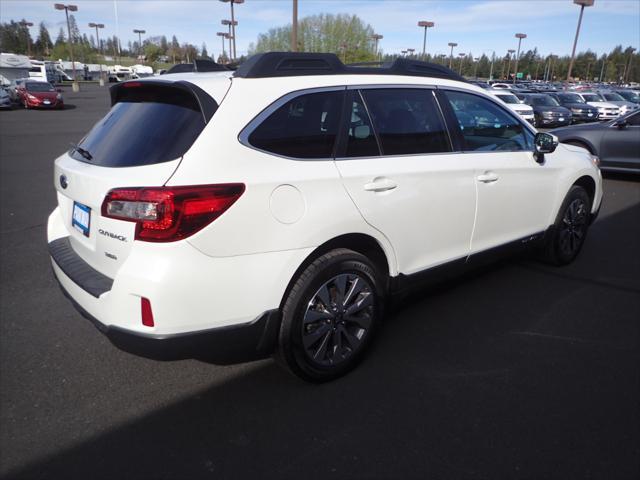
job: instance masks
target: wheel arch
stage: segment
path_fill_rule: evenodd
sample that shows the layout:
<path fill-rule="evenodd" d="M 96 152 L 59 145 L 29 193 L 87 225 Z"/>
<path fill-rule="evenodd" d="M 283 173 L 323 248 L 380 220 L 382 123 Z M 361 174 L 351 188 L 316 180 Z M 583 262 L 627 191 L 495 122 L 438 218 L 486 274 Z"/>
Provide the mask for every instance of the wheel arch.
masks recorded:
<path fill-rule="evenodd" d="M 304 260 L 299 266 L 291 277 L 282 297 L 280 305 L 280 310 L 281 308 L 296 280 L 305 269 L 319 257 L 332 250 L 339 248 L 344 248 L 352 250 L 365 256 L 372 261 L 378 272 L 381 281 L 386 291 L 389 287 L 389 282 L 390 276 L 393 271 L 392 258 L 392 253 L 388 254 L 378 240 L 372 236 L 364 233 L 350 233 L 339 235 L 315 248 Z"/>
<path fill-rule="evenodd" d="M 582 138 L 568 138 L 561 141 L 563 143 L 582 147 L 589 151 L 589 153 L 594 154 L 598 154 L 593 143 L 586 139 Z"/>
<path fill-rule="evenodd" d="M 591 176 L 587 175 L 583 175 L 573 182 L 572 186 L 579 186 L 585 189 L 589 197 L 591 204 L 592 208 L 595 200 L 596 190 L 596 182 Z"/>

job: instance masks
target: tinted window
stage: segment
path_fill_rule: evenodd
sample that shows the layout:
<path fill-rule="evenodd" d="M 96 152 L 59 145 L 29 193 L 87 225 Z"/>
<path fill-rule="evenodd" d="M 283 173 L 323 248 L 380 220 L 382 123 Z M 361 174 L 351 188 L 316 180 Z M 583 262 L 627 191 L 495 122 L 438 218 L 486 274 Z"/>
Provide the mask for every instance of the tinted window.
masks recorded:
<path fill-rule="evenodd" d="M 345 157 L 375 156 L 380 155 L 380 152 L 371 122 L 359 92 L 351 92 L 351 109 L 348 128 Z"/>
<path fill-rule="evenodd" d="M 299 96 L 289 101 L 279 108 L 258 126 L 249 136 L 249 143 L 256 148 L 284 156 L 300 158 L 332 158 L 339 123 L 344 91 L 313 93 Z"/>
<path fill-rule="evenodd" d="M 628 117 L 627 118 L 627 122 L 629 125 L 633 125 L 636 126 L 640 125 L 640 112 L 637 112 Z"/>
<path fill-rule="evenodd" d="M 47 82 L 29 82 L 25 84 L 26 90 L 32 92 L 46 92 L 55 91 L 53 86 Z"/>
<path fill-rule="evenodd" d="M 432 92 L 426 89 L 368 89 L 361 92 L 366 103 L 381 144 L 383 155 L 392 155 L 445 152 L 450 150 L 447 133 Z"/>
<path fill-rule="evenodd" d="M 446 95 L 456 116 L 466 144 L 466 151 L 494 151 L 498 150 L 511 151 L 530 150 L 532 146 L 533 136 L 516 118 L 494 103 L 478 96 L 460 92 L 448 91 Z"/>
<path fill-rule="evenodd" d="M 544 95 L 546 96 L 532 96 L 530 97 L 531 103 L 532 105 L 539 106 L 559 106 L 559 104 L 554 98 Z"/>
<path fill-rule="evenodd" d="M 205 126 L 203 116 L 195 99 L 188 93 L 174 87 L 152 87 L 122 88 L 120 99 L 103 119 L 97 123 L 79 145 L 92 156 L 90 161 L 72 149 L 70 153 L 73 158 L 97 165 L 111 167 L 125 167 L 155 164 L 180 158 L 191 146 Z"/>
<path fill-rule="evenodd" d="M 602 96 L 608 101 L 625 101 L 625 99 L 616 93 L 606 93 Z"/>

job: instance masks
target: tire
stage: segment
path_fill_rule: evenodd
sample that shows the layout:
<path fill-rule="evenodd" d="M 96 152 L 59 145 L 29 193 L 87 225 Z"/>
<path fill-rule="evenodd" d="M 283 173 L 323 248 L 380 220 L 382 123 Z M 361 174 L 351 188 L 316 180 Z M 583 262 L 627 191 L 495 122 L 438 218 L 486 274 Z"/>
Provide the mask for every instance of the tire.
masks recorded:
<path fill-rule="evenodd" d="M 369 259 L 359 253 L 346 249 L 335 249 L 319 257 L 304 270 L 295 281 L 283 304 L 277 357 L 291 372 L 304 380 L 319 383 L 335 379 L 349 372 L 361 361 L 379 326 L 383 313 L 383 290 L 375 268 Z"/>
<path fill-rule="evenodd" d="M 541 258 L 548 263 L 559 266 L 566 265 L 574 261 L 580 252 L 585 241 L 589 225 L 589 220 L 591 208 L 591 202 L 587 193 L 583 187 L 573 185 L 569 191 L 560 208 L 554 224 L 550 230 Z"/>

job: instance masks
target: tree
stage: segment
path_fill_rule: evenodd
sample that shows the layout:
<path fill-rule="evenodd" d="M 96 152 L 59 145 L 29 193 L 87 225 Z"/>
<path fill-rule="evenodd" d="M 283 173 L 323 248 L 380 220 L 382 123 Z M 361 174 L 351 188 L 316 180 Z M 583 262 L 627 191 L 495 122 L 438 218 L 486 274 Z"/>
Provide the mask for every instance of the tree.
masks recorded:
<path fill-rule="evenodd" d="M 298 51 L 311 52 L 334 52 L 347 62 L 357 62 L 375 60 L 374 47 L 371 37 L 374 32 L 372 27 L 355 15 L 341 14 L 320 14 L 303 18 L 299 23 L 298 30 Z M 250 54 L 271 51 L 290 51 L 291 25 L 286 26 L 271 29 L 266 33 L 260 34 L 256 43 L 249 46 Z"/>
<path fill-rule="evenodd" d="M 35 51 L 42 55 L 49 56 L 50 53 L 53 46 L 48 30 L 45 26 L 44 22 L 40 22 L 39 27 L 39 33 L 38 38 L 35 43 Z"/>
<path fill-rule="evenodd" d="M 65 33 L 63 28 L 61 27 L 57 36 L 56 39 L 55 45 L 57 46 L 66 42 L 66 38 Z"/>
<path fill-rule="evenodd" d="M 81 39 L 80 32 L 75 18 L 73 14 L 72 14 L 70 15 L 69 16 L 69 26 L 71 37 L 71 41 L 74 43 L 79 43 Z"/>
<path fill-rule="evenodd" d="M 12 20 L 8 23 L 4 23 L 0 25 L 0 48 L 2 51 L 20 54 L 26 54 L 28 51 L 28 45 L 31 40 L 29 29 L 25 24 L 25 20 L 24 19 L 19 22 L 16 22 Z"/>
<path fill-rule="evenodd" d="M 209 59 L 208 50 L 207 52 L 206 44 L 203 41 L 200 57 L 204 59 Z"/>

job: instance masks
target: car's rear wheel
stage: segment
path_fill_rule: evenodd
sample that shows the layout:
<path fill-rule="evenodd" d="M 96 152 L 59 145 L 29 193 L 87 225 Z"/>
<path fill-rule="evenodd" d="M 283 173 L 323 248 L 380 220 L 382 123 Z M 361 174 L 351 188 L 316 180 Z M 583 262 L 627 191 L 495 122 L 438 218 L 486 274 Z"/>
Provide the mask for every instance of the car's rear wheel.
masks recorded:
<path fill-rule="evenodd" d="M 374 265 L 365 256 L 348 249 L 335 249 L 319 257 L 299 275 L 286 297 L 282 310 L 282 322 L 279 337 L 278 357 L 296 375 L 308 381 L 319 382 L 329 381 L 345 374 L 356 366 L 362 359 L 372 339 L 382 317 L 383 293 Z"/>
<path fill-rule="evenodd" d="M 583 246 L 589 226 L 591 203 L 589 196 L 583 187 L 574 184 L 569 191 L 560 209 L 555 222 L 550 231 L 542 256 L 544 260 L 555 265 L 565 265 L 570 263 L 576 258 Z"/>

